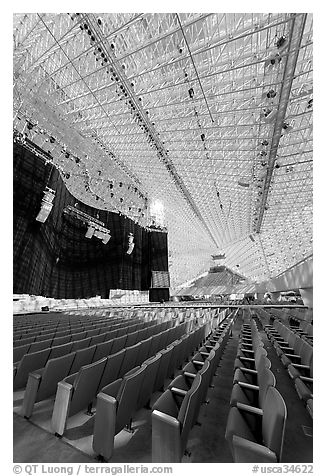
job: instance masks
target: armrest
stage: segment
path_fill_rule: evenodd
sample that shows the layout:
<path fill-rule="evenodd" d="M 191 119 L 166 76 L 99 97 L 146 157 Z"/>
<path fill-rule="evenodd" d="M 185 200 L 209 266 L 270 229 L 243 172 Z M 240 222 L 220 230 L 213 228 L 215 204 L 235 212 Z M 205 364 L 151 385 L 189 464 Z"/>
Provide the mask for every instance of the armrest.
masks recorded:
<path fill-rule="evenodd" d="M 298 377 L 303 381 L 308 383 L 313 384 L 313 378 L 309 377 L 301 376 Z"/>
<path fill-rule="evenodd" d="M 196 360 L 191 361 L 196 365 L 200 365 L 203 366 L 204 364 L 204 362 Z"/>
<path fill-rule="evenodd" d="M 171 392 L 184 397 L 187 393 L 187 391 L 179 388 L 173 387 L 170 390 Z"/>
<path fill-rule="evenodd" d="M 310 366 L 305 365 L 301 364 L 297 364 L 293 363 L 292 366 L 296 368 L 310 370 Z"/>
<path fill-rule="evenodd" d="M 263 416 L 263 410 L 259 408 L 248 405 L 238 402 L 237 403 L 237 407 L 240 411 L 244 411 L 248 413 L 251 413 L 256 415 Z"/>
<path fill-rule="evenodd" d="M 184 373 L 184 377 L 185 376 L 189 378 L 195 378 L 196 376 L 196 374 L 185 371 Z"/>
<path fill-rule="evenodd" d="M 239 386 L 246 389 L 257 391 L 259 391 L 259 386 L 251 384 L 244 382 L 238 382 Z"/>
<path fill-rule="evenodd" d="M 116 418 L 117 406 L 118 404 L 116 399 L 110 395 L 101 392 L 97 395 L 96 412 L 93 434 L 93 448 L 96 454 L 98 454 L 108 459 L 112 456 L 114 444 L 114 438 L 116 430 Z"/>
<path fill-rule="evenodd" d="M 301 359 L 301 356 L 296 354 L 291 354 L 285 353 L 285 356 L 292 358 L 299 359 Z"/>
<path fill-rule="evenodd" d="M 248 373 L 253 375 L 257 375 L 258 374 L 257 370 L 251 369 L 244 367 L 240 367 L 240 370 L 244 373 Z"/>
<path fill-rule="evenodd" d="M 251 353 L 255 351 L 252 349 L 252 345 L 251 348 L 247 348 L 243 347 L 242 343 L 240 348 L 242 350 L 240 351 Z"/>
<path fill-rule="evenodd" d="M 242 357 L 239 357 L 241 361 L 242 360 L 248 362 L 255 362 L 255 359 L 254 358 L 244 357 L 240 356 Z"/>
<path fill-rule="evenodd" d="M 52 427 L 54 432 L 59 435 L 62 435 L 64 432 L 69 411 L 70 404 L 74 386 L 64 380 L 58 383 L 56 396 L 53 410 L 52 419 Z"/>
<path fill-rule="evenodd" d="M 208 356 L 209 354 L 209 352 L 200 351 L 200 354 L 204 356 Z"/>
<path fill-rule="evenodd" d="M 287 350 L 285 351 L 290 351 L 294 352 L 294 349 L 292 347 L 284 346 L 279 345 L 279 348 L 282 349 Z M 293 355 L 295 354 L 290 354 Z"/>
<path fill-rule="evenodd" d="M 268 448 L 255 442 L 248 440 L 234 434 L 232 439 L 234 450 L 235 457 L 235 461 L 240 463 L 245 462 L 252 462 L 259 463 L 270 462 L 274 463 L 278 461 L 277 460 L 275 453 Z"/>
<path fill-rule="evenodd" d="M 120 378 L 100 389 L 100 392 L 104 395 L 108 395 L 112 397 L 117 398 L 117 397 L 120 387 L 122 380 L 122 378 Z"/>

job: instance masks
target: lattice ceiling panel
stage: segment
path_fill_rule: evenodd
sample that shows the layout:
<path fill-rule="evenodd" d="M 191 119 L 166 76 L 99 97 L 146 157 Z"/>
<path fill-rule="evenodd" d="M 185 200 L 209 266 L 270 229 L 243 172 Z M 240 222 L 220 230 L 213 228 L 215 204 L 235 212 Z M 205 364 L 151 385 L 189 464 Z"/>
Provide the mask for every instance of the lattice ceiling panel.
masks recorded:
<path fill-rule="evenodd" d="M 312 253 L 312 16 L 304 14 L 237 14 L 183 13 L 155 14 L 137 13 L 109 14 L 14 14 L 14 126 L 24 139 L 29 139 L 45 151 L 61 173 L 69 190 L 80 200 L 92 206 L 122 213 L 147 227 L 151 222 L 150 203 L 159 199 L 164 205 L 165 221 L 169 234 L 169 253 L 172 287 L 176 286 L 207 270 L 213 253 L 225 250 L 226 264 L 251 280 L 260 281 L 276 275 Z"/>

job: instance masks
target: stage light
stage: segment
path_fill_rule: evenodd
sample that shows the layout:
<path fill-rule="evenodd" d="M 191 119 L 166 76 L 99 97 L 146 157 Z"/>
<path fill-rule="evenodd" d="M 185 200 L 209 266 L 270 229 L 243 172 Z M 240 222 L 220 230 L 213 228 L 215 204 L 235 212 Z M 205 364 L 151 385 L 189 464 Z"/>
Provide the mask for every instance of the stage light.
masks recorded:
<path fill-rule="evenodd" d="M 41 207 L 41 208 L 36 218 L 36 222 L 37 221 L 44 223 L 48 217 L 53 207 L 53 203 L 52 203 L 55 196 L 55 191 L 51 189 L 48 186 L 44 191 L 44 196 L 42 200 Z"/>
<path fill-rule="evenodd" d="M 95 228 L 90 225 L 87 230 L 86 235 L 85 233 L 85 237 L 90 239 L 94 235 L 95 229 Z"/>
<path fill-rule="evenodd" d="M 109 234 L 105 234 L 102 240 L 103 244 L 107 244 L 109 241 L 111 237 L 111 235 Z"/>

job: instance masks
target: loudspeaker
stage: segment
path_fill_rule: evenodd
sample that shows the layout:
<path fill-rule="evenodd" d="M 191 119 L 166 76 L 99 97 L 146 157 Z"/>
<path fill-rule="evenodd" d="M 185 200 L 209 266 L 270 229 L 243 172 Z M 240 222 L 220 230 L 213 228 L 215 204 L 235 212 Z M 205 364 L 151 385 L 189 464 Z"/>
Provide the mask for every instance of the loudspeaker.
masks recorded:
<path fill-rule="evenodd" d="M 169 293 L 169 288 L 150 288 L 149 291 L 149 301 L 152 302 L 164 302 L 169 301 L 170 296 Z"/>

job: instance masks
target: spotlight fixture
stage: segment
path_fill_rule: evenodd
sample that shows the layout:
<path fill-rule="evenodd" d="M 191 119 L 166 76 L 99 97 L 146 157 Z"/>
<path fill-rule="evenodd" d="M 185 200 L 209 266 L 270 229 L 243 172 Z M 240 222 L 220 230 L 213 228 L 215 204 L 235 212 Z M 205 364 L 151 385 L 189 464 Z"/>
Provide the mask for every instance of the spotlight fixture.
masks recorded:
<path fill-rule="evenodd" d="M 90 239 L 94 235 L 95 229 L 92 225 L 89 225 L 89 226 L 85 235 L 85 237 Z"/>
<path fill-rule="evenodd" d="M 133 239 L 134 241 L 134 237 L 132 233 L 129 233 L 128 238 L 128 250 L 125 252 L 129 255 L 131 254 L 134 248 L 134 244 L 135 246 Z"/>

